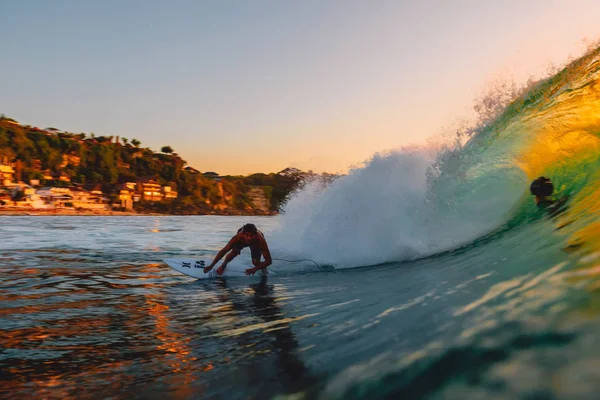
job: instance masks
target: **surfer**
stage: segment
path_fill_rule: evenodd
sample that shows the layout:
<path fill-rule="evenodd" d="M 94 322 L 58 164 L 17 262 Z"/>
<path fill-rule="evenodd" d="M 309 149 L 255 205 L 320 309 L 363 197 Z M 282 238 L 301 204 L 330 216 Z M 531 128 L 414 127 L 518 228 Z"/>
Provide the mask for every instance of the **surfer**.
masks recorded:
<path fill-rule="evenodd" d="M 568 195 L 558 200 L 551 197 L 554 190 L 554 186 L 549 178 L 542 176 L 531 182 L 530 189 L 531 194 L 535 196 L 536 205 L 540 208 L 545 209 L 552 215 L 556 215 L 560 212 L 564 211 L 564 207 L 563 207 L 568 199 Z"/>
<path fill-rule="evenodd" d="M 530 190 L 531 194 L 535 196 L 536 205 L 541 208 L 547 207 L 555 203 L 555 200 L 549 197 L 552 195 L 554 188 L 552 183 L 549 178 L 542 176 L 532 182 L 530 186 Z"/>
<path fill-rule="evenodd" d="M 220 250 L 211 264 L 203 269 L 206 274 L 226 255 L 225 259 L 220 267 L 216 271 L 219 275 L 223 274 L 228 263 L 240 254 L 241 250 L 246 247 L 250 247 L 252 263 L 255 267 L 244 270 L 247 275 L 252 275 L 259 270 L 267 268 L 272 262 L 271 255 L 266 241 L 262 232 L 258 230 L 254 224 L 245 224 L 229 242 Z M 262 255 L 265 261 L 260 261 Z"/>

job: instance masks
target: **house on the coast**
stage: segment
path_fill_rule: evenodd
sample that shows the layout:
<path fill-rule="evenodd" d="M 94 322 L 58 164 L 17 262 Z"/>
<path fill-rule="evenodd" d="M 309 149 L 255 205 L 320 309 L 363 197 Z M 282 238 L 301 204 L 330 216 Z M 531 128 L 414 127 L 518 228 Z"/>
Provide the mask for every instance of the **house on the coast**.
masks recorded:
<path fill-rule="evenodd" d="M 142 196 L 140 192 L 137 190 L 139 185 L 137 182 L 127 182 L 123 183 L 124 187 L 128 189 L 131 194 L 133 201 L 133 202 L 137 202 L 141 200 Z"/>
<path fill-rule="evenodd" d="M 126 182 L 125 184 L 119 185 L 118 190 L 119 188 L 118 202 L 114 203 L 112 207 L 118 207 L 127 210 L 132 210 L 135 196 L 135 185 L 132 189 Z"/>
<path fill-rule="evenodd" d="M 156 202 L 157 201 L 170 200 L 178 197 L 178 192 L 168 185 L 162 187 L 158 182 L 151 178 L 146 178 L 141 180 L 137 183 L 136 192 L 132 195 L 134 196 L 133 201 L 135 202 L 140 200 Z M 130 189 L 129 183 L 124 184 Z M 136 195 L 141 197 L 136 199 Z"/>
<path fill-rule="evenodd" d="M 102 191 L 95 190 L 89 191 L 79 187 L 60 188 L 58 187 L 45 187 L 38 190 L 37 194 L 44 203 L 56 207 L 70 207 L 78 209 L 99 210 L 103 210 L 107 209 L 107 205 L 108 199 L 104 198 Z"/>
<path fill-rule="evenodd" d="M 218 182 L 221 180 L 221 176 L 218 173 L 210 171 L 202 174 L 203 177 L 206 178 L 214 180 Z"/>
<path fill-rule="evenodd" d="M 73 186 L 70 187 L 72 199 L 72 203 L 74 207 L 79 208 L 104 208 L 105 201 L 104 200 L 102 191 L 98 191 L 94 192 L 86 190 L 81 187 Z M 101 207 L 97 205 L 103 205 Z"/>
<path fill-rule="evenodd" d="M 10 191 L 7 189 L 0 188 L 0 206 L 4 206 L 5 205 L 10 204 L 11 200 L 12 200 Z"/>
<path fill-rule="evenodd" d="M 36 193 L 44 203 L 48 205 L 59 206 L 63 206 L 67 203 L 71 203 L 73 199 L 72 193 L 69 188 L 47 187 L 39 188 Z"/>
<path fill-rule="evenodd" d="M 0 186 L 9 186 L 13 181 L 15 176 L 15 172 L 14 168 L 16 163 L 10 163 L 7 156 L 0 156 Z"/>
<path fill-rule="evenodd" d="M 90 203 L 99 204 L 103 206 L 98 208 L 107 208 L 107 206 L 110 200 L 105 196 L 102 190 L 102 186 L 99 184 L 95 184 L 97 185 L 92 186 L 90 190 L 89 189 L 90 195 L 89 199 Z"/>
<path fill-rule="evenodd" d="M 36 189 L 20 181 L 18 184 L 14 186 L 13 191 L 14 205 L 18 207 L 43 208 L 47 207 L 45 203 L 38 194 Z"/>
<path fill-rule="evenodd" d="M 142 193 L 142 198 L 147 201 L 161 201 L 164 196 L 160 184 L 153 180 L 149 180 L 141 183 Z"/>
<path fill-rule="evenodd" d="M 14 169 L 12 165 L 6 164 L 0 164 L 0 185 L 3 186 L 8 186 L 14 179 L 15 170 Z"/>
<path fill-rule="evenodd" d="M 169 186 L 163 186 L 162 189 L 165 201 L 166 200 L 173 199 L 177 198 L 178 194 L 177 191 L 171 190 L 173 189 Z"/>

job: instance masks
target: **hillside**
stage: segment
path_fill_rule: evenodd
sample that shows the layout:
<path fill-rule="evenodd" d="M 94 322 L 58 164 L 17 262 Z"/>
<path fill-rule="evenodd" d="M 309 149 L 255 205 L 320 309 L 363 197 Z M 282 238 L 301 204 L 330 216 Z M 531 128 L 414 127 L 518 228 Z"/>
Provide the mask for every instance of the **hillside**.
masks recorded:
<path fill-rule="evenodd" d="M 263 174 L 259 173 L 246 176 L 220 176 L 215 173 L 203 173 L 192 168 L 169 146 L 165 146 L 158 152 L 142 147 L 140 140 L 111 136 L 97 136 L 93 134 L 65 132 L 51 127 L 43 129 L 22 124 L 3 115 L 0 119 L 0 160 L 7 160 L 15 166 L 15 180 L 26 182 L 39 181 L 40 185 L 94 187 L 101 187 L 102 191 L 113 199 L 118 197 L 120 187 L 127 183 L 154 182 L 177 193 L 177 197 L 160 201 L 154 201 L 143 198 L 135 203 L 134 208 L 140 212 L 157 212 L 171 214 L 271 214 L 277 212 L 287 196 L 300 182 L 315 174 L 294 169 L 287 169 L 278 173 Z"/>

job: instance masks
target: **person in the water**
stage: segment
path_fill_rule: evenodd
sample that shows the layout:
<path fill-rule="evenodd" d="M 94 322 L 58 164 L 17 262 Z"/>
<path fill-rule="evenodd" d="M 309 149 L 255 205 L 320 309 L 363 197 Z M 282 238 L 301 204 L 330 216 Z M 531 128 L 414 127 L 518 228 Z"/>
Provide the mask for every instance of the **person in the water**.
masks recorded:
<path fill-rule="evenodd" d="M 211 264 L 204 268 L 204 274 L 208 272 L 218 263 L 221 258 L 227 254 L 222 264 L 216 271 L 219 275 L 223 274 L 228 263 L 240 254 L 241 250 L 246 247 L 250 247 L 252 263 L 255 267 L 244 270 L 247 275 L 252 275 L 258 271 L 267 268 L 272 262 L 271 254 L 266 241 L 262 232 L 258 230 L 254 224 L 245 224 L 229 242 L 220 250 Z M 265 258 L 261 263 L 261 256 Z"/>
<path fill-rule="evenodd" d="M 535 196 L 536 205 L 540 208 L 544 209 L 553 216 L 564 211 L 565 209 L 565 204 L 568 200 L 568 196 L 564 196 L 559 199 L 555 199 L 552 195 L 554 191 L 554 186 L 549 178 L 542 176 L 531 182 L 530 189 L 531 194 Z"/>
<path fill-rule="evenodd" d="M 545 208 L 555 203 L 555 200 L 550 197 L 554 191 L 554 187 L 550 179 L 542 176 L 532 182 L 530 186 L 530 190 L 531 194 L 535 196 L 536 205 L 541 208 Z"/>

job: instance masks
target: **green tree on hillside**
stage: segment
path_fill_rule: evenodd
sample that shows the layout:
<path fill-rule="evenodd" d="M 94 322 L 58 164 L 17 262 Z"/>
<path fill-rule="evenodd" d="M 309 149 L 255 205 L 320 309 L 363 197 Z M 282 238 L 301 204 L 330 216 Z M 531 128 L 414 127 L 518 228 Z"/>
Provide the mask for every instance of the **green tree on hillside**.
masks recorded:
<path fill-rule="evenodd" d="M 124 146 L 114 143 L 114 136 L 97 136 L 92 133 L 87 138 L 85 133 L 73 134 L 59 131 L 45 132 L 38 129 L 13 123 L 7 118 L 0 118 L 0 155 L 20 165 L 19 169 L 27 179 L 41 178 L 45 170 L 66 175 L 74 183 L 92 186 L 101 185 L 107 197 L 112 198 L 118 195 L 118 183 L 155 181 L 164 186 L 171 186 L 172 190 L 177 192 L 177 198 L 163 202 L 148 201 L 136 203 L 136 209 L 147 212 L 183 213 L 187 214 L 210 213 L 225 209 L 227 213 L 250 213 L 255 206 L 248 192 L 259 186 L 274 211 L 279 209 L 291 191 L 305 179 L 314 176 L 291 167 L 276 174 L 255 174 L 248 176 L 225 176 L 218 180 L 204 176 L 194 169 L 184 170 L 186 162 L 167 145 L 162 147 L 160 152 L 155 152 L 148 148 L 141 148 L 140 140 L 121 138 Z M 67 186 L 73 183 L 51 179 L 45 184 Z M 77 156 L 79 163 L 70 157 L 68 165 L 64 156 Z"/>

